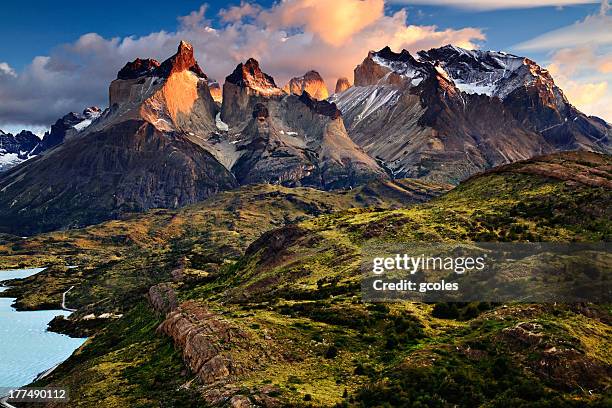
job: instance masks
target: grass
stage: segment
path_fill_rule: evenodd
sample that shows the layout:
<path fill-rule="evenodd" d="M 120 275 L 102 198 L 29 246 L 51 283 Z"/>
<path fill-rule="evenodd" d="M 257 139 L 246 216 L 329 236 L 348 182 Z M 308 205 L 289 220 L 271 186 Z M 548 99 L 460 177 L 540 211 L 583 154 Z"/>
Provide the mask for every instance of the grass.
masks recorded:
<path fill-rule="evenodd" d="M 221 194 L 201 204 L 175 212 L 161 211 L 78 230 L 37 236 L 23 242 L 6 236 L 0 249 L 8 253 L 3 265 L 34 259 L 83 265 L 74 271 L 58 268 L 15 287 L 32 308 L 48 302 L 70 283 L 80 285 L 68 303 L 81 305 L 80 313 L 113 309 L 125 315 L 102 329 L 43 383 L 70 385 L 80 397 L 76 406 L 154 406 L 200 406 L 211 402 L 211 392 L 222 390 L 258 401 L 269 401 L 286 406 L 541 407 L 606 406 L 610 401 L 610 305 L 458 304 L 453 318 L 441 305 L 417 303 L 369 304 L 361 303 L 360 258 L 363 247 L 377 240 L 396 242 L 432 241 L 609 241 L 612 221 L 607 216 L 612 193 L 589 178 L 587 183 L 533 173 L 529 163 L 475 177 L 446 194 L 421 205 L 400 200 L 432 186 L 409 181 L 393 186 L 369 186 L 355 192 L 332 193 L 267 186 L 258 186 Z M 173 280 L 170 272 L 182 262 L 186 264 L 185 280 L 172 283 L 181 301 L 191 300 L 247 335 L 249 342 L 231 341 L 217 344 L 241 369 L 217 384 L 204 384 L 185 368 L 170 338 L 155 333 L 163 318 L 152 313 L 143 300 L 144 292 L 154 283 Z M 575 174 L 582 175 L 589 163 L 568 160 L 563 166 Z M 533 345 L 516 337 L 528 332 L 539 341 Z M 538 171 L 552 164 L 538 164 Z M 569 364 L 561 370 L 558 361 Z"/>

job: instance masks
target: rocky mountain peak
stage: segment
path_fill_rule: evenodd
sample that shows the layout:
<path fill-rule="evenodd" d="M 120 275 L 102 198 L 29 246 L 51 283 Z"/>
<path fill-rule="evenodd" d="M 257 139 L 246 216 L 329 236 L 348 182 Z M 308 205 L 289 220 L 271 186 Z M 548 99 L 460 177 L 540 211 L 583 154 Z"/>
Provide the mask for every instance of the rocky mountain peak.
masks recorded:
<path fill-rule="evenodd" d="M 135 79 L 144 76 L 151 76 L 154 72 L 160 65 L 158 61 L 154 59 L 146 59 L 136 58 L 134 61 L 126 63 L 126 65 L 118 72 L 117 79 L 126 80 L 131 79 Z"/>
<path fill-rule="evenodd" d="M 340 77 L 342 78 L 338 78 L 337 83 L 336 81 L 335 92 L 337 94 L 343 92 L 351 87 L 351 85 L 347 77 Z"/>
<path fill-rule="evenodd" d="M 177 53 L 162 63 L 156 71 L 157 75 L 163 77 L 169 77 L 172 73 L 189 70 L 201 78 L 207 79 L 206 75 L 199 66 L 194 56 L 194 50 L 192 45 L 184 41 L 181 41 L 178 46 Z"/>
<path fill-rule="evenodd" d="M 236 85 L 242 88 L 248 88 L 254 91 L 261 96 L 283 95 L 283 91 L 277 87 L 273 77 L 263 72 L 260 67 L 258 61 L 253 58 L 249 58 L 244 64 L 240 63 L 230 75 L 226 77 L 226 82 Z"/>
<path fill-rule="evenodd" d="M 388 61 L 401 62 L 405 63 L 408 62 L 416 62 L 414 58 L 411 55 L 406 49 L 402 49 L 400 53 L 393 52 L 389 46 L 387 46 L 377 52 L 370 52 L 372 55 Z"/>
<path fill-rule="evenodd" d="M 504 99 L 511 93 L 521 87 L 533 85 L 540 82 L 551 88 L 554 86 L 554 81 L 547 71 L 530 59 L 503 52 L 475 50 L 468 50 L 451 45 L 447 45 L 442 47 L 418 52 L 419 57 L 422 62 L 437 64 L 448 74 L 460 91 L 470 94 L 479 94 Z"/>
<path fill-rule="evenodd" d="M 388 46 L 378 51 L 370 51 L 362 63 L 355 68 L 354 73 L 356 86 L 364 86 L 382 83 L 393 85 L 407 84 L 412 86 L 416 86 L 430 74 L 431 68 L 418 61 L 405 49 L 399 53 L 393 52 Z"/>
<path fill-rule="evenodd" d="M 292 78 L 282 89 L 287 93 L 301 95 L 304 91 L 308 92 L 310 96 L 318 100 L 323 100 L 329 98 L 329 93 L 326 85 L 320 74 L 316 71 L 310 70 L 302 76 Z"/>
<path fill-rule="evenodd" d="M 33 156 L 32 152 L 39 143 L 40 142 L 40 138 L 31 132 L 26 130 L 23 130 L 17 134 L 6 133 L 0 130 L 0 172 L 6 171 Z"/>
<path fill-rule="evenodd" d="M 153 76 L 167 78 L 173 73 L 189 70 L 197 75 L 198 77 L 206 79 L 207 77 L 200 67 L 195 59 L 192 45 L 182 40 L 178 46 L 177 53 L 160 64 L 156 59 L 145 59 L 137 58 L 133 61 L 128 63 L 118 72 L 117 79 L 126 80 Z"/>

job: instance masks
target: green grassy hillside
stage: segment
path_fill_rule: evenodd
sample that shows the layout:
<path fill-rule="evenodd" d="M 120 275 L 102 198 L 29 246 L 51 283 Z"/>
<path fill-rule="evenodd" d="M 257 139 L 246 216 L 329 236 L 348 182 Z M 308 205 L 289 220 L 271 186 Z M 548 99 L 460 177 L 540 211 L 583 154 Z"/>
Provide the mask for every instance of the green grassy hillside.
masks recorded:
<path fill-rule="evenodd" d="M 610 406 L 612 378 L 612 319 L 610 305 L 576 304 L 430 304 L 416 303 L 370 304 L 360 301 L 360 248 L 371 240 L 418 241 L 609 241 L 612 230 L 612 158 L 591 153 L 565 153 L 503 167 L 471 179 L 443 196 L 418 204 L 355 207 L 356 192 L 305 197 L 300 191 L 258 186 L 270 199 L 255 199 L 257 189 L 228 200 L 227 196 L 205 202 L 206 211 L 149 214 L 145 217 L 69 232 L 65 240 L 43 236 L 29 240 L 39 246 L 32 259 L 88 262 L 75 246 L 90 241 L 97 267 L 81 276 L 90 298 L 81 293 L 74 299 L 82 308 L 76 317 L 88 311 L 116 310 L 124 316 L 102 326 L 83 348 L 37 385 L 70 385 L 74 406 L 142 407 L 235 406 L 248 403 L 265 406 L 557 407 Z M 152 311 L 143 296 L 144 288 L 164 280 L 169 283 L 157 292 L 179 304 L 169 313 Z M 35 282 L 13 289 L 35 298 L 30 305 L 43 304 L 44 292 L 34 294 Z M 119 260 L 103 269 L 99 254 L 118 256 Z M 127 246 L 107 239 L 119 235 L 131 236 Z M 13 262 L 22 259 L 17 250 L 11 249 Z M 54 248 L 43 256 L 40 248 Z M 377 193 L 390 187 L 377 185 Z M 140 264 L 155 270 L 139 269 Z"/>

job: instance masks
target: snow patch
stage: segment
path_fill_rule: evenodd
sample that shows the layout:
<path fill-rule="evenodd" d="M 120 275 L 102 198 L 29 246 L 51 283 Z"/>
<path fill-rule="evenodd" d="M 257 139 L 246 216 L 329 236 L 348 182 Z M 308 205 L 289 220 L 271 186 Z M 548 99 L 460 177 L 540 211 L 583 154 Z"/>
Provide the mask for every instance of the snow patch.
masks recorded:
<path fill-rule="evenodd" d="M 220 112 L 216 114 L 215 122 L 216 126 L 219 130 L 223 131 L 227 131 L 229 130 L 229 126 L 221 120 L 220 113 Z"/>

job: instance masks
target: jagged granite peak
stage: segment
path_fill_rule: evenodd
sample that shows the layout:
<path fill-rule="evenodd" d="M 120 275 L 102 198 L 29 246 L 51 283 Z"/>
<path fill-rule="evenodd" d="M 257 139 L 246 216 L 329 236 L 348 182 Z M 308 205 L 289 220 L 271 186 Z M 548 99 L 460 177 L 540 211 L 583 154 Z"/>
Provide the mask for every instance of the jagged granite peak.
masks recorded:
<path fill-rule="evenodd" d="M 212 96 L 208 84 L 208 79 L 195 59 L 193 47 L 182 40 L 175 54 L 156 67 L 156 63 L 150 64 L 151 69 L 136 70 L 133 75 L 118 75 L 118 79 L 111 82 L 109 89 L 109 110 L 87 132 L 98 131 L 126 120 L 145 120 L 163 132 L 180 132 L 190 137 L 192 141 L 204 146 L 208 137 L 216 131 L 215 116 L 219 109 Z"/>
<path fill-rule="evenodd" d="M 262 96 L 269 96 L 282 95 L 283 91 L 277 87 L 273 77 L 265 73 L 260 69 L 259 62 L 253 58 L 249 58 L 244 64 L 240 63 L 230 75 L 226 77 L 226 82 L 244 88 L 248 88 L 253 91 Z"/>
<path fill-rule="evenodd" d="M 274 79 L 269 75 L 262 71 L 257 60 L 250 58 L 244 63 L 238 64 L 232 74 L 226 77 L 223 87 L 223 100 L 220 119 L 230 126 L 243 126 L 250 117 L 256 103 L 263 101 L 266 102 L 272 99 L 279 99 L 286 95 L 284 91 L 276 86 Z"/>
<path fill-rule="evenodd" d="M 294 94 L 299 96 L 305 91 L 309 93 L 310 96 L 318 100 L 323 100 L 329 98 L 329 93 L 326 85 L 320 74 L 316 71 L 310 70 L 302 76 L 292 78 L 282 89 L 287 93 Z"/>
<path fill-rule="evenodd" d="M 351 87 L 351 85 L 347 77 L 341 77 L 337 79 L 337 80 L 335 88 L 335 94 L 338 94 L 345 91 Z"/>
<path fill-rule="evenodd" d="M 23 130 L 15 135 L 10 133 L 6 133 L 0 130 L 0 173 L 13 167 L 34 156 L 33 151 L 40 142 L 40 138 L 31 132 L 26 130 Z"/>
<path fill-rule="evenodd" d="M 193 46 L 185 41 L 181 40 L 178 47 L 176 54 L 166 60 L 155 70 L 157 75 L 164 77 L 168 77 L 173 73 L 188 70 L 196 74 L 199 78 L 207 79 L 206 75 L 202 70 L 195 59 Z"/>
<path fill-rule="evenodd" d="M 416 59 L 406 51 L 396 53 L 386 47 L 377 52 L 373 51 L 355 68 L 355 86 L 330 98 L 342 112 L 350 136 L 372 156 L 380 158 L 396 177 L 421 177 L 438 181 L 455 183 L 472 174 L 494 166 L 560 150 L 585 149 L 610 153 L 610 125 L 603 121 L 588 117 L 577 110 L 569 103 L 548 72 L 529 59 L 499 52 L 466 50 L 452 46 L 447 46 L 418 53 Z"/>
<path fill-rule="evenodd" d="M 405 49 L 398 53 L 393 52 L 388 46 L 378 51 L 370 51 L 364 61 L 355 68 L 354 73 L 354 85 L 361 86 L 374 85 L 380 83 L 385 83 L 395 85 L 406 83 L 416 86 L 431 73 L 431 67 L 424 64 L 418 61 Z"/>
<path fill-rule="evenodd" d="M 150 76 L 154 75 L 155 70 L 161 65 L 157 60 L 153 59 L 145 59 L 137 58 L 133 61 L 129 62 L 119 71 L 117 75 L 117 79 L 125 80 L 138 78 L 144 76 Z"/>
<path fill-rule="evenodd" d="M 147 76 L 168 77 L 175 72 L 180 72 L 185 70 L 189 70 L 193 72 L 199 77 L 207 79 L 206 75 L 199 66 L 197 61 L 195 60 L 193 46 L 185 41 L 180 41 L 176 54 L 167 59 L 161 64 L 155 59 L 145 59 L 137 58 L 133 61 L 129 62 L 118 72 L 117 79 L 128 80 Z"/>

